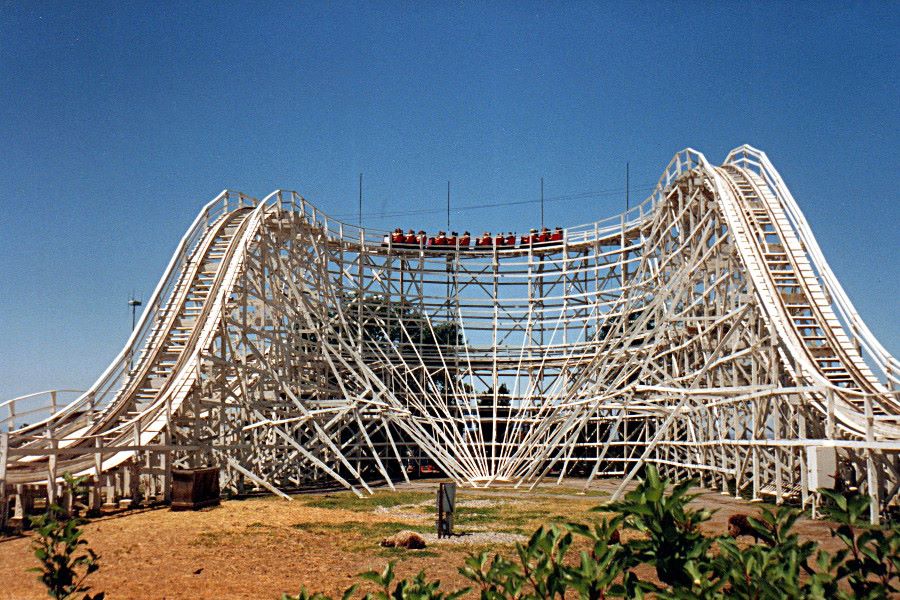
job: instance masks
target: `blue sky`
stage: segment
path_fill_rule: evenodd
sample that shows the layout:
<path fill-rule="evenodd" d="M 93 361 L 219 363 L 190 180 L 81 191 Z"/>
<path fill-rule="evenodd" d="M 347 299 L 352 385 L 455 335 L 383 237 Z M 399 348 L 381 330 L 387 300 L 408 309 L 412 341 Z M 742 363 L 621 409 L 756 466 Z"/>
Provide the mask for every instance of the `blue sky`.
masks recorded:
<path fill-rule="evenodd" d="M 900 14 L 895 3 L 800 2 L 554 3 L 535 2 L 371 3 L 70 3 L 0 2 L 0 399 L 51 387 L 87 387 L 117 353 L 130 332 L 129 294 L 148 297 L 196 210 L 226 187 L 261 197 L 276 188 L 296 189 L 327 212 L 356 222 L 358 173 L 365 173 L 365 224 L 377 228 L 443 226 L 443 212 L 384 217 L 378 215 L 443 208 L 449 179 L 457 207 L 536 199 L 544 176 L 546 197 L 580 196 L 545 204 L 549 224 L 573 225 L 613 214 L 624 205 L 624 163 L 630 162 L 633 199 L 652 186 L 674 152 L 691 145 L 717 164 L 732 147 L 748 142 L 768 152 L 802 207 L 829 261 L 867 323 L 893 354 L 900 354 L 898 196 Z M 537 205 L 460 210 L 452 214 L 453 229 L 525 230 L 540 219 Z"/>

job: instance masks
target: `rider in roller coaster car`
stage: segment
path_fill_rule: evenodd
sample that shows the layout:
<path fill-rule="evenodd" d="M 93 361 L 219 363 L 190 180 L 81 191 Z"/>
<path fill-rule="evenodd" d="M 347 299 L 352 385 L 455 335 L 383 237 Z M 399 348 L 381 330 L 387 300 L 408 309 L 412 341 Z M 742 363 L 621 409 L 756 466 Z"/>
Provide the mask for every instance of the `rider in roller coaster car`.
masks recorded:
<path fill-rule="evenodd" d="M 547 227 L 542 227 L 541 232 L 537 239 L 537 243 L 542 246 L 546 246 L 551 240 L 551 235 Z"/>
<path fill-rule="evenodd" d="M 564 241 L 563 240 L 564 235 L 562 227 L 556 227 L 555 230 L 551 236 L 550 240 L 555 243 Z"/>

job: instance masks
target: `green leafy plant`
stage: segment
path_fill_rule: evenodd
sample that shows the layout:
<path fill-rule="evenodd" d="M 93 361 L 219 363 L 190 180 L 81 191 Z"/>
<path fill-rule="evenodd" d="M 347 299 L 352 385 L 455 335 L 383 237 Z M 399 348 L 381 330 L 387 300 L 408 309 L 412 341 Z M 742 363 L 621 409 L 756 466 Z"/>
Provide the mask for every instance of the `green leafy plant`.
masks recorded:
<path fill-rule="evenodd" d="M 846 546 L 837 552 L 828 565 L 829 570 L 835 574 L 837 580 L 846 580 L 853 594 L 841 591 L 834 597 L 843 598 L 873 599 L 888 598 L 900 592 L 900 525 L 895 521 L 887 528 L 873 528 L 865 525 L 864 515 L 868 514 L 871 500 L 868 496 L 858 495 L 846 496 L 834 491 L 822 489 L 818 491 L 830 501 L 824 508 L 829 517 L 840 525 L 830 532 Z"/>
<path fill-rule="evenodd" d="M 669 480 L 661 479 L 655 466 L 649 464 L 645 470 L 645 476 L 634 490 L 626 495 L 623 501 L 609 504 L 599 510 L 618 512 L 624 516 L 624 524 L 626 528 L 639 531 L 647 537 L 632 542 L 626 547 L 632 563 L 645 563 L 655 566 L 657 575 L 661 582 L 670 585 L 688 587 L 701 584 L 710 569 L 709 551 L 714 540 L 704 536 L 698 526 L 712 517 L 711 511 L 690 509 L 687 505 L 698 495 L 687 493 L 695 482 L 687 481 L 676 484 L 668 494 Z"/>
<path fill-rule="evenodd" d="M 480 586 L 482 599 L 509 598 L 518 599 L 563 597 L 568 586 L 567 571 L 563 561 L 573 539 L 572 533 L 556 525 L 548 527 L 541 527 L 532 535 L 527 544 L 516 544 L 516 562 L 497 555 L 490 559 L 487 553 L 470 556 L 459 572 Z"/>
<path fill-rule="evenodd" d="M 366 572 L 360 575 L 361 578 L 372 582 L 381 588 L 378 592 L 366 594 L 365 600 L 454 600 L 468 593 L 468 588 L 452 592 L 444 592 L 440 590 L 440 580 L 431 581 L 427 580 L 424 571 L 420 572 L 412 579 L 404 579 L 395 581 L 394 562 L 390 562 L 382 572 L 372 571 Z M 344 594 L 343 599 L 347 600 L 352 594 L 355 588 L 351 587 Z"/>
<path fill-rule="evenodd" d="M 51 503 L 44 514 L 31 518 L 31 525 L 35 532 L 35 538 L 32 543 L 33 551 L 41 566 L 28 570 L 39 573 L 38 579 L 45 586 L 50 597 L 56 599 L 68 599 L 84 593 L 83 600 L 101 600 L 105 597 L 103 592 L 93 595 L 89 593 L 90 587 L 84 583 L 86 578 L 99 569 L 99 558 L 84 539 L 81 527 L 86 521 L 74 514 L 70 514 L 56 503 Z M 84 477 L 74 478 L 66 472 L 64 479 L 69 493 L 77 500 L 83 493 Z"/>
<path fill-rule="evenodd" d="M 589 542 L 590 552 L 582 550 L 576 565 L 566 569 L 567 584 L 583 598 L 598 599 L 621 596 L 630 597 L 639 597 L 645 592 L 655 588 L 651 585 L 640 581 L 631 569 L 637 564 L 632 553 L 628 552 L 627 547 L 621 540 L 621 530 L 625 517 L 617 514 L 611 519 L 604 518 L 592 525 L 585 525 L 574 523 L 568 524 L 569 529 Z"/>
<path fill-rule="evenodd" d="M 718 553 L 713 562 L 713 571 L 719 579 L 716 588 L 724 590 L 723 597 L 757 599 L 810 598 L 824 598 L 835 591 L 834 579 L 826 572 L 822 575 L 809 565 L 809 560 L 815 556 L 817 545 L 813 542 L 802 542 L 792 528 L 800 515 L 799 511 L 786 507 L 780 507 L 774 511 L 765 507 L 758 518 L 749 518 L 750 523 L 764 543 L 742 548 L 730 537 L 717 538 Z"/>
<path fill-rule="evenodd" d="M 321 593 L 310 593 L 304 588 L 296 595 L 282 594 L 281 600 L 331 600 L 329 596 Z M 343 595 L 343 600 L 349 600 L 358 586 L 353 585 Z"/>

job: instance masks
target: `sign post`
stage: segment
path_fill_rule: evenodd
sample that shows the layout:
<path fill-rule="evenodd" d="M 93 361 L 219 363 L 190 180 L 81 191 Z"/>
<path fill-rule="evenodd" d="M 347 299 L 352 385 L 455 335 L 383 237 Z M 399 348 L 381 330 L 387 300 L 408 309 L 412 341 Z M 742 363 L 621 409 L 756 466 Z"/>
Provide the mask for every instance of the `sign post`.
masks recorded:
<path fill-rule="evenodd" d="M 456 483 L 440 483 L 437 494 L 437 532 L 438 538 L 453 536 L 453 514 L 455 510 Z"/>

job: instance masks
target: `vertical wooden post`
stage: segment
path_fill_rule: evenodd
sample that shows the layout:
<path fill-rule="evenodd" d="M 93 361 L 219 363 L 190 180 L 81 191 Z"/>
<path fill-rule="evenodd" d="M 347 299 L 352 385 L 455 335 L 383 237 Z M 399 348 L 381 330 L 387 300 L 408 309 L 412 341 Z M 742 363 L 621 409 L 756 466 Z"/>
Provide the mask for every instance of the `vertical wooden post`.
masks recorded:
<path fill-rule="evenodd" d="M 765 401 L 768 402 L 768 398 L 754 398 L 749 401 L 750 415 L 751 422 L 749 439 L 755 441 L 750 448 L 751 456 L 751 482 L 752 486 L 751 497 L 751 501 L 760 501 L 760 473 L 759 450 L 755 442 L 761 430 L 760 425 L 760 403 Z M 751 375 L 751 383 L 755 385 L 759 383 L 760 368 L 758 365 L 758 361 L 754 361 L 752 366 Z M 775 360 L 773 354 L 769 352 L 769 361 Z"/>
<path fill-rule="evenodd" d="M 781 447 L 776 445 L 771 449 L 774 456 L 776 505 L 781 505 L 784 501 L 782 457 Z M 782 435 L 782 419 L 781 406 L 776 404 L 773 408 L 773 439 L 776 441 L 781 439 Z"/>
<path fill-rule="evenodd" d="M 16 402 L 12 399 L 7 406 L 8 410 L 8 419 L 7 430 L 10 431 L 16 428 L 15 420 L 16 414 L 15 410 L 15 406 Z"/>
<path fill-rule="evenodd" d="M 833 389 L 826 389 L 826 400 L 827 404 L 826 411 L 826 437 L 829 439 L 834 439 L 836 427 L 835 422 L 835 395 Z"/>
<path fill-rule="evenodd" d="M 161 454 L 161 458 L 163 474 L 163 501 L 167 504 L 171 502 L 172 476 L 172 452 L 171 448 L 172 442 L 172 437 L 169 424 L 164 428 L 162 437 L 163 449 Z M 241 476 L 238 487 L 238 492 L 243 494 L 243 476 Z"/>
<path fill-rule="evenodd" d="M 0 532 L 5 530 L 8 520 L 8 499 L 6 479 L 6 474 L 9 437 L 8 432 L 0 432 Z"/>
<path fill-rule="evenodd" d="M 93 485 L 90 491 L 89 500 L 89 511 L 93 513 L 98 513 L 101 507 L 102 501 L 103 482 L 102 459 L 102 437 L 98 435 L 94 440 L 95 451 L 94 456 L 94 464 Z"/>
<path fill-rule="evenodd" d="M 874 525 L 878 524 L 880 520 L 880 492 L 879 477 L 874 458 L 874 452 L 870 445 L 865 451 L 867 470 L 867 481 L 868 493 L 871 499 L 870 506 L 870 523 Z M 874 419 L 871 395 L 864 395 L 864 409 L 866 421 L 866 441 L 870 443 L 874 443 Z"/>
<path fill-rule="evenodd" d="M 52 419 L 46 430 L 47 436 L 50 442 L 50 453 L 48 457 L 47 472 L 48 479 L 47 484 L 47 499 L 49 505 L 57 502 L 57 486 L 56 482 L 57 474 L 57 455 L 55 451 L 58 447 L 58 443 L 54 436 L 54 428 L 53 430 Z"/>
<path fill-rule="evenodd" d="M 136 449 L 132 461 L 132 466 L 128 469 L 129 479 L 129 493 L 131 500 L 130 507 L 134 508 L 139 505 L 141 501 L 140 486 L 140 474 L 141 468 L 140 451 Z M 134 444 L 136 448 L 140 446 L 141 442 L 140 427 L 140 420 L 136 418 L 133 427 Z"/>
<path fill-rule="evenodd" d="M 14 513 L 14 518 L 24 524 L 28 516 L 34 512 L 34 504 L 35 490 L 30 486 L 17 484 L 16 489 L 16 501 Z"/>
<path fill-rule="evenodd" d="M 117 479 L 118 477 L 117 472 L 112 472 L 105 475 L 105 505 L 111 507 L 115 507 L 116 503 L 117 487 Z"/>
<path fill-rule="evenodd" d="M 801 495 L 801 509 L 805 508 L 809 499 L 808 480 L 807 450 L 808 446 L 800 446 L 800 473 Z M 807 436 L 806 425 L 806 419 L 798 402 L 797 408 L 798 424 L 798 432 L 801 440 L 806 440 Z"/>

